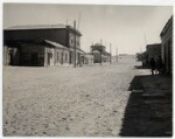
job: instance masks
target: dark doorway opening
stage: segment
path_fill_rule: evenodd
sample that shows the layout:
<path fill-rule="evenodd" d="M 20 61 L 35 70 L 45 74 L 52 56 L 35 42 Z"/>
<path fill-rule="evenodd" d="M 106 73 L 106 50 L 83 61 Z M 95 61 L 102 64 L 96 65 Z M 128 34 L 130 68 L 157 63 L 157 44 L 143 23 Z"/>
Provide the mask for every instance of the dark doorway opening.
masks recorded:
<path fill-rule="evenodd" d="M 72 59 L 73 55 L 73 52 L 70 52 L 70 58 L 69 56 L 70 60 L 69 59 L 71 65 L 73 63 Z"/>
<path fill-rule="evenodd" d="M 38 64 L 38 54 L 36 53 L 32 53 L 31 56 L 31 64 L 35 66 L 39 65 Z"/>
<path fill-rule="evenodd" d="M 9 61 L 10 59 L 9 64 L 12 65 L 13 65 L 14 61 L 13 63 L 13 50 L 10 50 L 9 55 Z"/>
<path fill-rule="evenodd" d="M 52 54 L 48 53 L 47 57 L 47 61 L 48 67 L 50 65 L 50 61 L 51 55 Z"/>
<path fill-rule="evenodd" d="M 61 56 L 61 64 L 63 64 L 63 59 L 64 61 L 63 57 L 64 59 L 64 53 L 62 51 Z"/>

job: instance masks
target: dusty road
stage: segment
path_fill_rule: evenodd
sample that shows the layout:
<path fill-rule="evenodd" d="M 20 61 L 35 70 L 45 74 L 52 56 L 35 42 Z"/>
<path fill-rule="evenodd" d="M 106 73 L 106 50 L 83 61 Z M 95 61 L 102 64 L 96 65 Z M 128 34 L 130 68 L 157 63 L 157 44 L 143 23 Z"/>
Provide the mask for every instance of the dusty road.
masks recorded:
<path fill-rule="evenodd" d="M 118 136 L 122 125 L 122 121 L 130 92 L 128 89 L 131 82 L 135 75 L 144 74 L 149 74 L 133 68 L 136 63 L 134 58 L 129 57 L 129 58 L 120 59 L 120 63 L 116 64 L 99 66 L 101 65 L 87 66 L 75 69 L 70 67 L 28 68 L 30 67 L 4 67 L 3 88 L 3 113 L 4 135 L 11 136 Z"/>

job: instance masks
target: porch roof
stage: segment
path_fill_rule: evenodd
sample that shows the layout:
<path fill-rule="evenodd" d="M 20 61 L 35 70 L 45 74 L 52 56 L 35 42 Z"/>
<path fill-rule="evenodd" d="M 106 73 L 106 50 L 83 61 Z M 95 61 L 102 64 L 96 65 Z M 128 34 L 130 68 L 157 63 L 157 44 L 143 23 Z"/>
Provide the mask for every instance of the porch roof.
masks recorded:
<path fill-rule="evenodd" d="M 45 42 L 46 43 L 54 47 L 61 49 L 69 49 L 67 47 L 59 43 L 48 40 L 44 40 Z"/>

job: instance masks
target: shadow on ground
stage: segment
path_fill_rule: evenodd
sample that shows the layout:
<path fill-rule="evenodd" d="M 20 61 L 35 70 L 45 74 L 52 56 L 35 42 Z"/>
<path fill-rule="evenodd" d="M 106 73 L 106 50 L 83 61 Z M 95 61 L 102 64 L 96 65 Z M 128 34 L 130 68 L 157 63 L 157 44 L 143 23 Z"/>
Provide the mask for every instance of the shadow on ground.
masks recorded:
<path fill-rule="evenodd" d="M 146 76 L 135 76 L 130 85 L 129 89 L 131 92 L 125 112 L 123 122 L 122 128 L 120 132 L 120 136 L 143 137 L 168 137 L 172 136 L 172 92 L 171 79 L 170 79 L 166 77 L 159 76 L 161 75 L 155 76 L 148 75 Z M 166 86 L 169 81 L 170 85 Z"/>

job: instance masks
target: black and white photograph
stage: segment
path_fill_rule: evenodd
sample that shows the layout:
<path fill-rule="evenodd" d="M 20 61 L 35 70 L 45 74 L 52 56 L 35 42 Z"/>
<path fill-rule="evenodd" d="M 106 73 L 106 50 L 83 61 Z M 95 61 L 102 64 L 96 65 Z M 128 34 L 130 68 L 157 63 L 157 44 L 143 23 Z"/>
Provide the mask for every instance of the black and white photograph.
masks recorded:
<path fill-rule="evenodd" d="M 101 4 L 51 3 L 26 3 L 4 2 L 2 5 L 2 35 L 2 132 L 2 136 L 7 137 L 173 137 L 173 28 L 174 22 L 173 5 L 133 5 Z"/>

